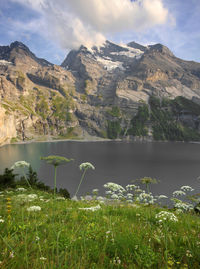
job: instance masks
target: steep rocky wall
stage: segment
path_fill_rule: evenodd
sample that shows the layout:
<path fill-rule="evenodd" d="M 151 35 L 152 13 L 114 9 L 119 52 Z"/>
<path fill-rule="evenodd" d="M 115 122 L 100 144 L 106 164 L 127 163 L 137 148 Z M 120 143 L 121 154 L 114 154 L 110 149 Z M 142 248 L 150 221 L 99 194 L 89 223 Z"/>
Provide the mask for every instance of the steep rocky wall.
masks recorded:
<path fill-rule="evenodd" d="M 12 138 L 17 136 L 16 126 L 14 117 L 15 116 L 6 114 L 6 110 L 4 108 L 0 107 L 0 145 L 7 144 L 5 143 L 9 143 Z"/>

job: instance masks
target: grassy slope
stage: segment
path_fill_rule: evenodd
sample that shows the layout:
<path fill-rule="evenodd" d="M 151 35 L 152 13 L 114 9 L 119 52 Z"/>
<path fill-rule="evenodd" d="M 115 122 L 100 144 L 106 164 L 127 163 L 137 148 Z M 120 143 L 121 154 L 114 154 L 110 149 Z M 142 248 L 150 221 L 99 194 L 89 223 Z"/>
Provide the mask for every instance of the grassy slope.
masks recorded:
<path fill-rule="evenodd" d="M 59 269 L 70 268 L 70 269 L 87 268 L 200 268 L 200 220 L 198 216 L 190 214 L 178 213 L 174 213 L 178 218 L 178 222 L 174 223 L 169 221 L 164 225 L 159 224 L 154 216 L 163 209 L 156 206 L 148 206 L 132 204 L 116 204 L 110 205 L 100 204 L 101 209 L 95 211 L 78 209 L 81 208 L 95 206 L 99 203 L 96 201 L 81 201 L 77 202 L 69 200 L 54 200 L 52 195 L 44 192 L 32 190 L 25 193 L 25 197 L 20 197 L 18 192 L 3 192 L 0 197 L 0 215 L 4 222 L 0 222 L 0 227 L 1 231 L 0 238 L 0 268 L 21 268 L 53 268 Z M 34 205 L 41 206 L 41 211 L 33 212 L 28 212 L 27 208 Z M 31 201 L 27 201 L 27 194 L 36 193 L 39 197 Z M 11 200 L 11 210 L 9 206 Z"/>

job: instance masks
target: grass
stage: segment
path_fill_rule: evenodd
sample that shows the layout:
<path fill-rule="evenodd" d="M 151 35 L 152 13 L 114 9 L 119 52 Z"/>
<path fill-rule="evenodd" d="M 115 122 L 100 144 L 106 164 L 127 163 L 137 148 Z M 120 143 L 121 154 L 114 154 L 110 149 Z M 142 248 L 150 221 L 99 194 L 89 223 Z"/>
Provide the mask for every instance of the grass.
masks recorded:
<path fill-rule="evenodd" d="M 0 223 L 1 234 L 0 235 L 0 268 L 4 269 L 45 268 L 58 269 L 111 268 L 200 268 L 200 220 L 199 216 L 192 213 L 179 213 L 176 211 L 162 208 L 156 205 L 147 205 L 135 203 L 120 202 L 104 203 L 94 200 L 73 201 L 60 198 L 53 199 L 53 195 L 42 191 L 30 189 L 24 192 L 6 190 L 0 193 L 0 219 L 5 220 Z M 167 220 L 163 223 L 159 223 L 155 216 L 161 211 L 167 211 L 173 213 L 178 219 L 177 223 Z M 26 210 L 32 206 L 37 206 L 41 207 L 41 211 L 30 212 Z M 36 194 L 36 198 L 30 198 L 29 194 Z M 97 211 L 90 210 L 97 206 Z M 86 211 L 81 208 L 91 208 Z"/>

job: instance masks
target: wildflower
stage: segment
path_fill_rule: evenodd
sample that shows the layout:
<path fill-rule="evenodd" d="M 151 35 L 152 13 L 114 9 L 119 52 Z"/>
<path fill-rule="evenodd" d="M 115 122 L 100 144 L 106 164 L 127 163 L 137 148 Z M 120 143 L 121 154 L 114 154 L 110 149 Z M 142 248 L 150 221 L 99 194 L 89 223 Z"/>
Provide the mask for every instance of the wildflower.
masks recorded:
<path fill-rule="evenodd" d="M 25 161 L 18 161 L 16 162 L 15 162 L 13 166 L 12 165 L 11 169 L 20 168 L 29 167 L 30 165 L 30 163 L 28 163 Z"/>
<path fill-rule="evenodd" d="M 98 195 L 99 190 L 97 189 L 93 189 L 92 191 L 93 195 Z"/>
<path fill-rule="evenodd" d="M 27 207 L 27 211 L 31 212 L 40 211 L 41 209 L 41 207 L 39 206 L 32 206 L 28 208 Z"/>
<path fill-rule="evenodd" d="M 118 200 L 119 198 L 117 194 L 113 194 L 112 193 L 111 198 L 114 199 Z"/>
<path fill-rule="evenodd" d="M 192 254 L 190 250 L 187 250 L 186 253 L 187 258 L 188 257 L 192 257 Z"/>
<path fill-rule="evenodd" d="M 73 159 L 68 159 L 64 157 L 60 156 L 58 156 L 51 155 L 46 157 L 41 157 L 41 160 L 45 160 L 48 164 L 50 164 L 54 166 L 54 199 L 55 197 L 56 192 L 56 188 L 57 172 L 57 168 L 59 165 L 63 165 L 71 161 L 73 161 Z"/>
<path fill-rule="evenodd" d="M 125 190 L 121 185 L 111 182 L 107 182 L 109 183 L 104 184 L 104 188 L 107 188 L 113 191 L 119 191 L 120 190 L 125 191 Z"/>
<path fill-rule="evenodd" d="M 176 213 L 179 214 L 183 213 L 183 210 L 181 209 L 176 209 Z"/>
<path fill-rule="evenodd" d="M 184 211 L 186 211 L 193 210 L 194 206 L 192 204 L 181 202 L 183 201 L 178 201 L 180 202 L 176 202 L 174 206 L 176 209 L 180 209 Z"/>
<path fill-rule="evenodd" d="M 65 200 L 65 198 L 63 197 L 57 197 L 56 200 Z"/>
<path fill-rule="evenodd" d="M 89 168 L 94 170 L 95 168 L 90 162 L 86 162 L 79 165 L 80 170 L 85 170 L 89 169 Z"/>
<path fill-rule="evenodd" d="M 127 190 L 134 190 L 138 188 L 139 187 L 133 184 L 129 185 L 129 183 L 126 187 Z"/>
<path fill-rule="evenodd" d="M 115 265 L 120 264 L 121 264 L 121 259 L 120 261 L 119 257 L 117 257 L 113 259 L 113 264 L 117 264 Z"/>
<path fill-rule="evenodd" d="M 17 188 L 16 191 L 23 192 L 27 191 L 27 189 L 23 188 Z"/>
<path fill-rule="evenodd" d="M 27 195 L 28 200 L 29 199 L 32 199 L 33 200 L 38 198 L 38 195 L 36 194 L 31 194 Z"/>
<path fill-rule="evenodd" d="M 40 260 L 44 261 L 48 259 L 44 257 L 40 257 Z"/>
<path fill-rule="evenodd" d="M 180 189 L 185 192 L 186 191 L 194 191 L 194 189 L 192 187 L 188 186 L 182 186 Z"/>
<path fill-rule="evenodd" d="M 109 190 L 109 191 L 104 192 L 107 194 L 105 195 L 111 195 L 112 193 L 113 192 Z"/>
<path fill-rule="evenodd" d="M 16 257 L 14 256 L 14 252 L 13 251 L 11 252 L 10 253 L 9 257 L 12 258 Z"/>
<path fill-rule="evenodd" d="M 31 186 L 26 176 L 25 172 L 25 168 L 29 168 L 30 166 L 30 164 L 25 161 L 18 161 L 16 162 L 15 162 L 13 166 L 12 165 L 11 169 L 21 168 L 23 170 L 23 174 L 26 181 L 29 187 L 31 188 Z"/>
<path fill-rule="evenodd" d="M 4 223 L 4 220 L 0 218 L 0 223 Z"/>
<path fill-rule="evenodd" d="M 187 194 L 183 191 L 181 190 L 177 190 L 179 191 L 174 191 L 172 195 L 173 195 L 173 197 L 185 195 Z"/>
<path fill-rule="evenodd" d="M 74 196 L 76 196 L 79 190 L 81 184 L 85 175 L 86 171 L 89 169 L 93 169 L 94 171 L 95 167 L 91 164 L 92 163 L 86 162 L 79 165 L 80 170 L 84 170 L 83 175 L 82 173 L 81 179 L 76 191 Z"/>
<path fill-rule="evenodd" d="M 153 202 L 156 201 L 156 200 L 151 193 L 146 193 L 143 191 L 144 192 L 140 193 L 136 200 L 137 201 L 141 203 L 151 204 L 155 203 Z"/>
<path fill-rule="evenodd" d="M 88 211 L 89 209 L 89 211 L 93 211 L 93 212 L 97 210 L 101 209 L 100 205 L 97 205 L 97 206 L 86 208 L 79 208 L 80 210 L 84 210 Z"/>
<path fill-rule="evenodd" d="M 172 213 L 166 211 L 162 211 L 160 212 L 157 214 L 156 214 L 155 218 L 158 219 L 158 222 L 163 223 L 161 222 L 166 221 L 177 222 L 178 220 L 178 218 Z"/>
<path fill-rule="evenodd" d="M 158 199 L 167 199 L 168 197 L 164 195 L 160 195 L 159 194 Z"/>

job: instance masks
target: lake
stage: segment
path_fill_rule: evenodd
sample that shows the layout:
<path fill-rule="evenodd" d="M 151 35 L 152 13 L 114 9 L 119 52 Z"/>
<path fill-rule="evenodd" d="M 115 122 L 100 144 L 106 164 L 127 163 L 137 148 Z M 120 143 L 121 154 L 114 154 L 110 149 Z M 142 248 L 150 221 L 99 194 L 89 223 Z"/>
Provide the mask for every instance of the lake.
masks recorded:
<path fill-rule="evenodd" d="M 72 197 L 82 176 L 78 166 L 83 162 L 90 162 L 95 166 L 95 170 L 88 170 L 78 195 L 90 192 L 95 188 L 100 189 L 100 193 L 104 194 L 102 185 L 108 182 L 114 182 L 125 186 L 134 180 L 147 176 L 160 180 L 159 184 L 152 185 L 151 189 L 154 194 L 160 194 L 171 195 L 173 191 L 178 189 L 183 185 L 189 185 L 195 188 L 196 192 L 200 192 L 200 180 L 196 180 L 200 173 L 200 144 L 195 143 L 147 142 L 116 142 L 112 141 L 102 142 L 92 142 L 61 141 L 57 142 L 52 142 L 6 145 L 0 148 L 0 173 L 7 167 L 11 167 L 13 163 L 20 160 L 24 160 L 30 163 L 37 172 L 41 181 L 48 185 L 53 186 L 53 167 L 40 160 L 40 156 L 57 155 L 75 159 L 74 161 L 62 166 L 58 167 L 57 176 L 57 186 L 63 188 L 67 188 Z"/>

